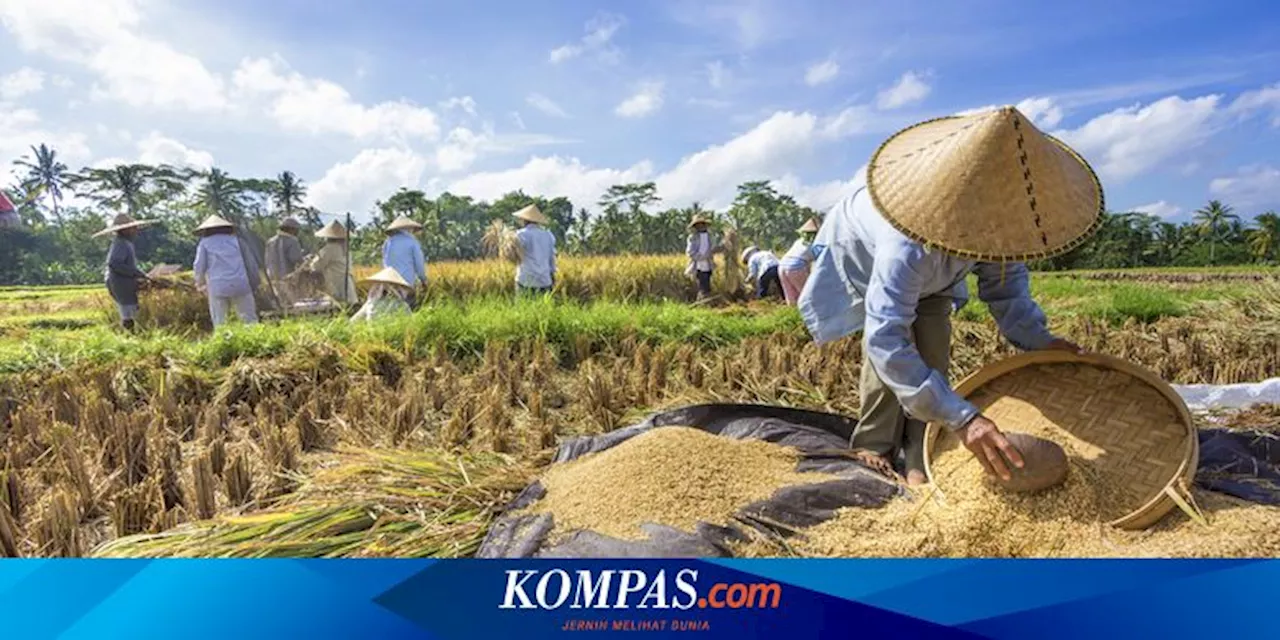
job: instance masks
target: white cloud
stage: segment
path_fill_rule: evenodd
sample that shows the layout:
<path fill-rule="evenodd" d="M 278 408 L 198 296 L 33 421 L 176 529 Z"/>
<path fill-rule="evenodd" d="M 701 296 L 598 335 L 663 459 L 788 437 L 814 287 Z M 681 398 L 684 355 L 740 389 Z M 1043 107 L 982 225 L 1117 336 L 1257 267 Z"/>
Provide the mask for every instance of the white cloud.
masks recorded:
<path fill-rule="evenodd" d="M 568 115 L 563 108 L 551 99 L 539 93 L 534 93 L 527 96 L 526 101 L 528 104 L 544 114 L 560 118 L 566 118 Z"/>
<path fill-rule="evenodd" d="M 440 107 L 444 110 L 459 109 L 472 116 L 477 115 L 477 105 L 474 99 L 470 96 L 464 96 L 462 97 L 453 97 L 440 103 Z"/>
<path fill-rule="evenodd" d="M 1243 206 L 1280 206 L 1280 169 L 1266 164 L 1243 166 L 1233 176 L 1218 178 L 1211 181 L 1210 186 L 1211 193 L 1222 198 L 1232 205 Z"/>
<path fill-rule="evenodd" d="M 816 86 L 831 81 L 838 75 L 840 68 L 838 63 L 832 59 L 827 60 L 811 65 L 806 71 L 804 79 L 809 86 Z"/>
<path fill-rule="evenodd" d="M 43 89 L 45 76 L 43 72 L 27 67 L 23 67 L 10 74 L 0 77 L 0 100 L 15 100 L 27 95 L 39 92 Z"/>
<path fill-rule="evenodd" d="M 207 151 L 191 149 L 179 141 L 163 136 L 157 132 L 153 131 L 145 138 L 138 142 L 137 147 L 140 153 L 139 162 L 146 164 L 163 164 L 200 169 L 207 169 L 213 166 L 214 162 L 213 155 Z"/>
<path fill-rule="evenodd" d="M 899 79 L 895 85 L 878 93 L 877 98 L 877 106 L 881 109 L 893 109 L 919 102 L 927 97 L 931 91 L 931 87 L 928 83 L 928 74 L 919 74 L 913 71 L 908 71 Z"/>
<path fill-rule="evenodd" d="M 592 168 L 585 165 L 578 159 L 554 156 L 532 158 L 522 166 L 506 170 L 472 174 L 451 183 L 448 187 L 449 192 L 461 195 L 467 195 L 480 199 L 493 200 L 509 192 L 522 189 L 528 194 L 552 197 L 565 195 L 578 207 L 592 207 L 606 189 L 615 184 L 652 180 L 653 168 L 648 162 L 642 162 L 625 169 Z"/>
<path fill-rule="evenodd" d="M 51 78 L 52 85 L 60 89 L 66 90 L 71 88 L 74 86 L 74 82 L 68 77 L 61 75 L 56 75 Z"/>
<path fill-rule="evenodd" d="M 664 84 L 659 81 L 646 81 L 638 85 L 635 93 L 615 107 L 615 114 L 621 117 L 634 118 L 643 117 L 651 114 L 660 109 L 664 101 L 663 96 Z"/>
<path fill-rule="evenodd" d="M 1254 91 L 1243 93 L 1229 106 L 1229 112 L 1246 117 L 1257 111 L 1271 111 L 1273 115 L 1272 126 L 1280 128 L 1280 82 Z"/>
<path fill-rule="evenodd" d="M 1056 126 L 1061 123 L 1064 116 L 1063 110 L 1055 102 L 1051 97 L 1034 97 L 1023 100 L 1016 105 L 1017 109 L 1030 119 L 1038 126 L 1047 128 Z"/>
<path fill-rule="evenodd" d="M 549 55 L 549 61 L 555 65 L 589 52 L 595 52 L 600 60 L 606 62 L 617 62 L 621 54 L 616 47 L 611 46 L 611 41 L 619 29 L 625 24 L 625 20 L 620 16 L 602 13 L 586 23 L 585 27 L 586 33 L 579 42 L 566 44 L 552 50 Z"/>
<path fill-rule="evenodd" d="M 1169 218 L 1180 214 L 1183 210 L 1182 208 L 1164 200 L 1133 207 L 1129 210 L 1139 212 L 1162 218 Z"/>
<path fill-rule="evenodd" d="M 329 80 L 305 77 L 289 68 L 283 59 L 245 59 L 234 73 L 234 87 L 248 97 L 260 97 L 269 100 L 268 112 L 280 126 L 289 131 L 313 134 L 343 134 L 359 140 L 432 140 L 438 137 L 440 130 L 436 114 L 428 108 L 416 105 L 406 100 L 389 101 L 367 106 L 356 101 L 345 88 Z"/>
<path fill-rule="evenodd" d="M 59 159 L 73 169 L 90 160 L 92 155 L 84 133 L 52 130 L 45 126 L 37 111 L 26 108 L 15 108 L 0 102 L 0 158 L 7 159 L 0 167 L 0 184 L 10 183 L 15 177 L 17 169 L 7 161 L 29 155 L 32 146 L 47 144 L 57 151 Z"/>
<path fill-rule="evenodd" d="M 795 174 L 786 174 L 775 181 L 774 185 L 779 193 L 792 195 L 799 204 L 810 207 L 824 214 L 833 206 L 852 192 L 854 180 L 835 180 L 809 185 L 804 184 Z"/>
<path fill-rule="evenodd" d="M 1068 143 L 1087 158 L 1105 179 L 1120 181 L 1130 179 L 1166 162 L 1188 153 L 1206 142 L 1218 128 L 1218 106 L 1222 96 L 1211 95 L 1187 100 L 1173 95 L 1144 106 L 1136 105 L 1115 110 L 1096 117 L 1077 129 L 1055 132 L 1056 136 Z"/>
<path fill-rule="evenodd" d="M 726 100 L 710 98 L 690 98 L 686 101 L 691 105 L 704 107 L 714 109 L 724 109 L 732 106 L 732 103 Z"/>
<path fill-rule="evenodd" d="M 95 97 L 118 101 L 132 106 L 214 111 L 224 109 L 228 104 L 222 80 L 207 69 L 200 60 L 178 51 L 166 43 L 139 33 L 143 13 L 140 0 L 63 0 L 59 2 L 40 0 L 6 0 L 0 3 L 0 20 L 24 52 L 41 54 L 83 66 L 96 74 Z"/>
<path fill-rule="evenodd" d="M 320 179 L 309 185 L 307 197 L 308 204 L 328 213 L 343 213 L 349 211 L 363 218 L 365 213 L 371 209 L 377 199 L 386 197 L 401 187 L 418 187 L 429 165 L 427 158 L 410 150 L 401 148 L 377 148 L 361 150 L 352 160 L 334 165 Z"/>
<path fill-rule="evenodd" d="M 725 66 L 722 61 L 717 60 L 706 64 L 706 68 L 708 77 L 708 82 L 713 89 L 722 89 L 728 81 L 731 75 Z"/>

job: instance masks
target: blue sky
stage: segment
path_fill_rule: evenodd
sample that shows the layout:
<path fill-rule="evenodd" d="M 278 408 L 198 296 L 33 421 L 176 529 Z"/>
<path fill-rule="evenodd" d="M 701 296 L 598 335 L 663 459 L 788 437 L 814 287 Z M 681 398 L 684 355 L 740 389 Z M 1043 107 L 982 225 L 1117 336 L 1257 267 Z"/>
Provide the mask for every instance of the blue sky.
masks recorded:
<path fill-rule="evenodd" d="M 883 2 L 748 0 L 696 0 L 518 2 L 373 0 L 196 2 L 192 0 L 0 0 L 0 166 L 36 143 L 52 143 L 72 166 L 139 161 L 221 167 L 237 175 L 269 175 L 292 169 L 311 186 L 310 200 L 325 210 L 362 212 L 400 186 L 493 198 L 510 189 L 568 197 L 587 207 L 613 182 L 655 180 L 667 204 L 725 206 L 742 180 L 769 179 L 807 204 L 823 209 L 847 191 L 848 181 L 883 137 L 917 120 L 998 104 L 1017 104 L 1042 127 L 1074 145 L 1101 173 L 1112 209 L 1141 209 L 1181 220 L 1210 198 L 1224 199 L 1248 217 L 1280 203 L 1280 3 L 1256 1 L 1070 2 L 902 0 Z"/>

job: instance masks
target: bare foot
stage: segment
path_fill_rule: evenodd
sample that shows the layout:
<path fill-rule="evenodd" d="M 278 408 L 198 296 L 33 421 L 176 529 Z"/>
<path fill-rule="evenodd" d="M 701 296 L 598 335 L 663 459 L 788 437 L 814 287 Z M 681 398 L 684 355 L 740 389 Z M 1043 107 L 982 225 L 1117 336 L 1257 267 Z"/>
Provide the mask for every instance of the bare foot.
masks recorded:
<path fill-rule="evenodd" d="M 928 480 L 927 476 L 922 470 L 912 469 L 907 472 L 906 478 L 908 486 L 916 487 L 928 484 Z"/>
<path fill-rule="evenodd" d="M 872 451 L 864 449 L 856 449 L 851 452 L 851 456 L 856 460 L 862 463 L 870 469 L 887 477 L 895 480 L 900 478 L 894 470 L 891 462 L 885 457 Z"/>

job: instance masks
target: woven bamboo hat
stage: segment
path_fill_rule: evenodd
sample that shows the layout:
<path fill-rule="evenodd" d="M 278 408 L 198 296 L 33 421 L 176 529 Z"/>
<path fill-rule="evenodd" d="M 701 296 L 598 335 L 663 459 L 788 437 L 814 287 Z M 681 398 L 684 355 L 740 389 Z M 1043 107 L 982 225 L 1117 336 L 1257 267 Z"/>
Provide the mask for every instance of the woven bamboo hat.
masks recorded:
<path fill-rule="evenodd" d="M 1097 354 L 1079 355 L 1058 350 L 1024 353 L 987 366 L 961 382 L 955 389 L 1006 432 L 1023 432 L 1049 439 L 1061 446 L 1073 462 L 1071 474 L 1081 474 L 1077 466 L 1087 467 L 1087 474 L 1100 484 L 1098 513 L 1081 514 L 1123 529 L 1144 529 L 1156 523 L 1175 506 L 1193 511 L 1189 490 L 1198 465 L 1198 438 L 1190 413 L 1180 396 L 1158 376 L 1126 361 Z M 943 495 L 966 474 L 949 474 L 936 467 L 939 454 L 962 445 L 953 433 L 936 423 L 926 427 L 925 467 L 930 480 Z M 980 464 L 966 452 L 967 464 Z"/>
<path fill-rule="evenodd" d="M 135 220 L 132 216 L 122 213 L 115 216 L 111 224 L 99 232 L 95 233 L 91 236 L 95 238 L 114 233 L 121 230 L 140 227 L 156 223 L 158 221 L 152 220 Z"/>
<path fill-rule="evenodd" d="M 401 215 L 392 222 L 386 229 L 387 231 L 410 230 L 419 230 L 423 228 L 421 224 L 403 215 Z"/>
<path fill-rule="evenodd" d="M 391 284 L 406 288 L 412 288 L 394 268 L 388 267 L 362 280 L 364 282 Z"/>
<path fill-rule="evenodd" d="M 337 221 L 333 221 L 315 234 L 316 238 L 333 239 L 346 239 L 348 236 L 346 229 Z"/>
<path fill-rule="evenodd" d="M 234 224 L 231 222 L 217 215 L 210 215 L 194 230 L 198 232 L 220 228 L 234 228 Z"/>
<path fill-rule="evenodd" d="M 740 257 L 741 261 L 745 264 L 750 258 L 754 254 L 758 251 L 757 247 L 753 245 L 746 248 L 742 253 Z"/>
<path fill-rule="evenodd" d="M 946 117 L 919 123 L 892 136 L 875 152 L 867 168 L 868 191 L 877 208 L 891 224 L 908 237 L 952 255 L 983 261 L 1026 261 L 1054 256 L 1069 251 L 1085 241 L 1100 226 L 1105 197 L 1098 178 L 1086 161 L 1068 146 L 1043 132 L 1013 106 L 968 115 Z"/>
<path fill-rule="evenodd" d="M 796 231 L 799 233 L 816 233 L 819 229 L 819 225 L 816 219 L 810 218 L 807 222 Z"/>
<path fill-rule="evenodd" d="M 700 224 L 710 224 L 710 221 L 705 217 L 701 215 L 695 215 L 692 219 L 688 225 L 689 230 L 695 227 Z"/>
<path fill-rule="evenodd" d="M 544 225 L 549 223 L 548 218 L 534 205 L 530 205 L 521 209 L 513 214 L 517 219 Z"/>

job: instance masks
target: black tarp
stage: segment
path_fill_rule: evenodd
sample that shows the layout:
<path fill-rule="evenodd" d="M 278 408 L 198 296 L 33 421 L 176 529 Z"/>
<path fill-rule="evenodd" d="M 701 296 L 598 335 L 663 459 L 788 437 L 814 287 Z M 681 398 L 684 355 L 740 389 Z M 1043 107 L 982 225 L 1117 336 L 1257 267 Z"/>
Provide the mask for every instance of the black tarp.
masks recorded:
<path fill-rule="evenodd" d="M 1280 435 L 1268 431 L 1213 429 L 1203 429 L 1199 432 L 1200 450 L 1199 464 L 1195 481 L 1198 486 L 1261 504 L 1280 505 Z"/>
<path fill-rule="evenodd" d="M 847 455 L 849 438 L 855 423 L 838 415 L 772 406 L 711 404 L 687 407 L 654 415 L 639 424 L 599 436 L 577 438 L 560 445 L 554 462 L 564 462 L 613 447 L 651 429 L 675 425 L 697 428 L 716 435 L 740 439 L 757 439 L 797 448 L 802 455 L 796 470 L 819 472 L 839 477 L 835 480 L 783 488 L 767 499 L 741 508 L 730 527 L 702 523 L 693 531 L 682 531 L 654 523 L 641 527 L 649 537 L 641 541 L 621 540 L 591 531 L 572 532 L 553 542 L 547 538 L 554 525 L 554 514 L 530 514 L 517 512 L 539 500 L 546 492 L 538 481 L 525 488 L 491 529 L 476 556 L 486 558 L 541 557 L 728 557 L 728 541 L 745 538 L 745 529 L 752 528 L 772 536 L 785 536 L 790 529 L 802 529 L 832 518 L 838 509 L 851 506 L 876 507 L 905 494 L 901 487 L 867 468 Z"/>

